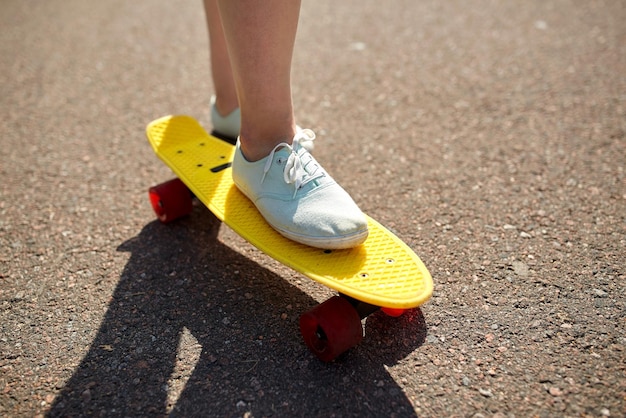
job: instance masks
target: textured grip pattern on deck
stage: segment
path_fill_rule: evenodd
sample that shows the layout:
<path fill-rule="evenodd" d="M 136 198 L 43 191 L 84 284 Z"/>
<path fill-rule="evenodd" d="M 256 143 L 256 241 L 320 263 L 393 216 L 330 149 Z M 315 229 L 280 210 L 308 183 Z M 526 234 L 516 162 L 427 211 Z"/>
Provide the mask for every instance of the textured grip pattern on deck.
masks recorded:
<path fill-rule="evenodd" d="M 267 224 L 251 202 L 233 185 L 231 169 L 228 165 L 234 154 L 234 146 L 209 135 L 193 118 L 185 116 L 164 117 L 151 123 L 147 129 L 148 138 L 156 153 L 216 216 L 244 238 L 270 256 L 309 277 L 329 287 L 368 303 L 386 307 L 409 308 L 421 305 L 431 296 L 433 286 L 431 276 L 422 262 L 410 248 L 380 224 L 368 217 L 370 233 L 365 243 L 353 249 L 326 251 L 299 244 L 283 237 Z"/>

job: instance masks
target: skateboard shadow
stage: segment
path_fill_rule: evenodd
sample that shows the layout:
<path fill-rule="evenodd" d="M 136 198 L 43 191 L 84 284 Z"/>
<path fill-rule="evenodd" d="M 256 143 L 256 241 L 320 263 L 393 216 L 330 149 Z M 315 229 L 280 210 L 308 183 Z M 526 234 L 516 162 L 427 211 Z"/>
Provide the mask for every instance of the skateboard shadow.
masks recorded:
<path fill-rule="evenodd" d="M 196 206 L 193 216 L 166 226 L 155 221 L 145 226 L 139 235 L 123 243 L 117 250 L 131 253 L 96 336 L 83 359 L 56 398 L 48 413 L 50 417 L 95 415 L 112 416 L 241 416 L 249 412 L 254 416 L 415 416 L 413 405 L 385 368 L 416 350 L 424 341 L 427 326 L 418 310 L 399 320 L 376 314 L 368 318 L 365 341 L 332 364 L 323 364 L 309 353 L 300 337 L 298 325 L 299 314 L 318 303 L 281 277 L 220 242 L 218 238 L 220 223 L 203 206 Z M 259 251 L 253 257 L 263 257 Z"/>

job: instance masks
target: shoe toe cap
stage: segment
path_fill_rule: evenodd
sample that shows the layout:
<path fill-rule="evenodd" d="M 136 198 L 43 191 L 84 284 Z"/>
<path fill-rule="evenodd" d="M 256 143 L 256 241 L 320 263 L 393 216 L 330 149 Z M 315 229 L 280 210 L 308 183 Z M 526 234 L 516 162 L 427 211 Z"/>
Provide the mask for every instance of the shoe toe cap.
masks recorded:
<path fill-rule="evenodd" d="M 288 202 L 282 201 L 268 201 L 264 206 L 269 209 L 266 218 L 270 223 L 284 235 L 299 242 L 313 246 L 331 249 L 353 247 L 364 242 L 368 234 L 368 224 L 365 216 L 347 193 L 337 186 L 337 190 L 327 190 L 323 193 L 315 193 L 297 201 Z"/>

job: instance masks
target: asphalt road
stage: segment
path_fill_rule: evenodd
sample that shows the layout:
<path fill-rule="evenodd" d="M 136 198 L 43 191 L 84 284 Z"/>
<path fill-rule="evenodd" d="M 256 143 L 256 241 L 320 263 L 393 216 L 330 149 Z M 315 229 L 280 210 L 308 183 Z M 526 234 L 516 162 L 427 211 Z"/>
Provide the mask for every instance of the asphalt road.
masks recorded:
<path fill-rule="evenodd" d="M 439 1 L 304 1 L 293 67 L 294 96 L 300 124 L 318 132 L 316 156 L 367 213 L 392 229 L 422 257 L 434 276 L 436 294 L 428 304 L 397 320 L 374 314 L 365 322 L 365 342 L 332 364 L 319 363 L 299 340 L 298 315 L 332 293 L 262 255 L 198 206 L 193 216 L 166 227 L 155 220 L 147 198 L 147 188 L 171 177 L 143 137 L 146 123 L 169 113 L 194 115 L 209 127 L 208 104 L 211 93 L 206 33 L 200 1 L 181 2 L 153 1 L 3 0 L 0 4 L 0 403 L 1 416 L 150 416 L 481 417 L 626 416 L 625 264 L 626 256 L 626 2 L 617 0 Z"/>

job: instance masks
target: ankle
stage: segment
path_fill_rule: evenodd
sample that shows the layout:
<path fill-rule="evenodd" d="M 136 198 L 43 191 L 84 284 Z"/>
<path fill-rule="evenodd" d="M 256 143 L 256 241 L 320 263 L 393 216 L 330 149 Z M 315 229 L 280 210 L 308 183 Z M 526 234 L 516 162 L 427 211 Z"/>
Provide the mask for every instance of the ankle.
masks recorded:
<path fill-rule="evenodd" d="M 269 134 L 247 135 L 243 128 L 240 134 L 239 139 L 241 151 L 245 159 L 249 162 L 255 162 L 268 156 L 276 146 L 282 143 L 291 144 L 296 133 L 295 126 L 294 128 L 285 130 L 280 133 Z"/>
<path fill-rule="evenodd" d="M 213 96 L 211 102 L 218 114 L 222 117 L 227 117 L 233 112 L 239 108 L 239 105 L 236 97 L 230 98 L 219 96 Z"/>

